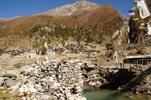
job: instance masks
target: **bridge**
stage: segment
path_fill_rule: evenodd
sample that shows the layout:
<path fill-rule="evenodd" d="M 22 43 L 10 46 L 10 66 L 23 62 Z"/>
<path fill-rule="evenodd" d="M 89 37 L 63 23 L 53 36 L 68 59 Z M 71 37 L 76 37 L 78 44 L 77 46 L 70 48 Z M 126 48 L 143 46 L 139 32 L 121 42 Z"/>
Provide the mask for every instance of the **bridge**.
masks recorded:
<path fill-rule="evenodd" d="M 147 76 L 151 75 L 151 65 L 150 67 L 151 63 L 151 55 L 139 55 L 137 56 L 127 56 L 123 61 L 124 63 L 129 64 L 141 64 L 145 66 L 147 65 L 148 66 L 146 70 L 142 71 L 140 74 L 133 78 L 130 82 L 125 85 L 125 89 L 129 89 L 128 88 L 130 89 L 131 87 L 135 87 L 135 86 L 140 84 L 140 82 L 142 82 Z"/>

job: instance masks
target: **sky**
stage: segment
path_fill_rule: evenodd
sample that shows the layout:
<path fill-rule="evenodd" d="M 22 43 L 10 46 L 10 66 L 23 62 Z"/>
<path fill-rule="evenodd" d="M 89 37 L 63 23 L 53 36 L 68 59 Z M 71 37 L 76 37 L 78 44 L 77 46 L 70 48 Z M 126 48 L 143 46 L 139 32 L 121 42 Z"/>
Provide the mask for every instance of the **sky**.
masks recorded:
<path fill-rule="evenodd" d="M 0 0 L 0 18 L 11 18 L 19 16 L 29 16 L 35 14 L 44 12 L 57 7 L 64 5 L 70 4 L 75 2 L 79 0 Z M 130 9 L 132 4 L 134 0 L 89 0 L 87 1 L 94 2 L 101 5 L 105 4 L 109 4 L 116 8 L 118 11 L 128 18 L 129 18 L 128 14 L 128 10 Z"/>

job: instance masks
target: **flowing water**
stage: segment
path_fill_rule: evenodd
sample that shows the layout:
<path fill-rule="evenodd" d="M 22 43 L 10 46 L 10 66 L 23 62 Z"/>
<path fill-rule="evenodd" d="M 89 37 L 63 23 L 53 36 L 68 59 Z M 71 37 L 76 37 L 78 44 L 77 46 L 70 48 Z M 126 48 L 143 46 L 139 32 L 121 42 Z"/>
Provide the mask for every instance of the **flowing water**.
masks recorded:
<path fill-rule="evenodd" d="M 114 90 L 110 90 L 104 89 L 100 90 L 96 90 L 88 88 L 84 90 L 84 94 L 87 99 L 88 100 L 151 100 L 151 95 L 137 94 L 135 94 L 131 92 L 122 92 Z"/>

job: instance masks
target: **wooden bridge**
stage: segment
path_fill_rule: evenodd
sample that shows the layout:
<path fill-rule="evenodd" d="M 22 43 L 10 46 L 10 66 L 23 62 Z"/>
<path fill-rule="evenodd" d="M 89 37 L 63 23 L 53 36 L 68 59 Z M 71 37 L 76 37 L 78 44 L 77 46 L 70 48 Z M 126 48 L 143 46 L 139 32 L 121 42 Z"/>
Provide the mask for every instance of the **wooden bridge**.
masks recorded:
<path fill-rule="evenodd" d="M 148 68 L 147 69 L 143 71 L 138 75 L 131 80 L 130 82 L 125 85 L 125 89 L 132 87 L 134 87 L 139 84 L 141 83 L 139 82 L 142 82 L 147 76 L 151 75 L 151 63 L 150 65 L 151 61 L 151 55 L 139 55 L 137 56 L 127 56 L 124 60 L 123 59 L 124 63 L 131 64 L 141 64 L 146 66 L 147 64 Z"/>

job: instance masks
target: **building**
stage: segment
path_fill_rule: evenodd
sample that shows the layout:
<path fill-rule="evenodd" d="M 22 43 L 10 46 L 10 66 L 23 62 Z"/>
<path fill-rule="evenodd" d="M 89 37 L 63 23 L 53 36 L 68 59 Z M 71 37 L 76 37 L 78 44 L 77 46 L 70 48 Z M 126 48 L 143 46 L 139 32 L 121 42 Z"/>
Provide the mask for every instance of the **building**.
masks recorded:
<path fill-rule="evenodd" d="M 151 63 L 151 55 L 137 55 L 135 56 L 127 56 L 123 61 L 124 63 L 131 64 L 140 64 L 145 65 Z"/>

